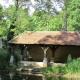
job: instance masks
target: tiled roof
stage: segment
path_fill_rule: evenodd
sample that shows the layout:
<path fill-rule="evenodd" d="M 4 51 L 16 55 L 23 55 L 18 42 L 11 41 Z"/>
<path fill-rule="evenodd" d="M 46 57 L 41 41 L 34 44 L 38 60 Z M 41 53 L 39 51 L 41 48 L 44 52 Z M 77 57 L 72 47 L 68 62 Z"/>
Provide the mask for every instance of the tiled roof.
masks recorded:
<path fill-rule="evenodd" d="M 17 36 L 8 42 L 11 44 L 45 44 L 60 45 L 80 45 L 80 36 L 79 32 L 75 31 L 26 31 L 24 32 L 18 36 Z"/>

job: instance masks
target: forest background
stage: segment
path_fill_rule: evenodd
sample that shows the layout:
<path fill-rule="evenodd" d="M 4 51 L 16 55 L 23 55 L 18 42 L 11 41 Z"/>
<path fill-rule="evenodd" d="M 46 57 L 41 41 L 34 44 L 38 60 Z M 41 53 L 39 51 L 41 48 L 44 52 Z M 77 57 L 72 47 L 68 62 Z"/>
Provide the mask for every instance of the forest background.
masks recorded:
<path fill-rule="evenodd" d="M 80 1 L 80 0 L 34 0 L 34 3 L 36 4 L 32 4 L 32 0 L 13 0 L 14 4 L 15 5 L 9 5 L 9 7 L 5 8 L 1 5 L 0 6 L 0 35 L 3 39 L 4 40 L 8 41 L 14 37 L 18 35 L 26 30 L 27 31 L 80 31 L 80 3 L 79 5 Z M 32 6 L 33 7 L 35 11 L 31 14 L 30 11 L 30 6 Z M 58 10 L 55 6 L 56 3 L 61 10 Z"/>

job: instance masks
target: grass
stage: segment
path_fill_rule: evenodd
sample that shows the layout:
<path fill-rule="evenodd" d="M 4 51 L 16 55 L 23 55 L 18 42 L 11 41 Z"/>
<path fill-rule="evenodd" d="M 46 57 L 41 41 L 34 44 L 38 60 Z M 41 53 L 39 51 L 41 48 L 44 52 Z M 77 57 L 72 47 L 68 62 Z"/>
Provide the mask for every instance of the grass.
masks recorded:
<path fill-rule="evenodd" d="M 58 65 L 60 66 L 55 66 L 49 67 L 43 70 L 43 73 L 50 73 L 54 74 L 67 75 L 76 75 L 80 76 L 80 58 L 74 59 L 73 60 L 69 54 L 68 59 L 66 65 L 64 66 Z"/>

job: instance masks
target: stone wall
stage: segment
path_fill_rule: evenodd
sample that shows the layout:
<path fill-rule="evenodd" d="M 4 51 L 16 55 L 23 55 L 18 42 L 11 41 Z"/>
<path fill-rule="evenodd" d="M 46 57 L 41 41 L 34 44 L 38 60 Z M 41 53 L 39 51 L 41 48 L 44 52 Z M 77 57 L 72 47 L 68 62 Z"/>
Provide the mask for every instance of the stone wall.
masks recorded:
<path fill-rule="evenodd" d="M 68 55 L 71 54 L 71 57 L 74 58 L 80 57 L 80 47 L 76 46 L 61 46 L 57 48 L 55 52 L 54 58 L 54 62 L 63 63 L 61 62 L 66 62 L 67 60 Z"/>

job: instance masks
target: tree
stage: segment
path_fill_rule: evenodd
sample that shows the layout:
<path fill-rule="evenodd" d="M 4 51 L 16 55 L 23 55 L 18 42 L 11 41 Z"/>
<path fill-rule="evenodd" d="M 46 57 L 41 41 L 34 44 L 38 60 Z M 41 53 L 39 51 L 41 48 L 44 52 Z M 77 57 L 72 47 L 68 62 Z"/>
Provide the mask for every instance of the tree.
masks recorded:
<path fill-rule="evenodd" d="M 35 6 L 33 7 L 40 9 L 40 10 L 44 10 L 48 12 L 49 13 L 53 13 L 54 14 L 59 11 L 57 10 L 56 6 L 62 7 L 63 0 L 35 0 L 36 2 Z"/>
<path fill-rule="evenodd" d="M 7 40 L 13 39 L 12 38 L 16 35 L 17 35 L 21 33 L 25 30 L 33 30 L 31 31 L 36 30 L 61 30 L 60 27 L 61 29 L 61 24 L 60 20 L 59 22 L 60 18 L 56 16 L 58 12 L 57 11 L 54 7 L 53 2 L 52 0 L 45 0 L 47 1 L 43 0 L 34 0 L 37 1 L 37 5 L 39 2 L 39 5 L 35 6 L 34 6 L 36 10 L 35 11 L 33 15 L 31 16 L 30 17 L 28 13 L 28 9 L 31 3 L 32 6 L 31 1 L 32 0 L 13 0 L 15 1 L 15 5 L 13 6 L 8 6 L 10 7 L 6 9 L 5 16 L 7 17 L 6 22 L 6 26 L 7 32 L 5 31 L 7 34 Z M 55 0 L 53 1 L 58 3 L 57 4 L 63 3 L 60 1 L 62 0 Z M 54 13 L 56 14 L 53 14 Z"/>
<path fill-rule="evenodd" d="M 17 16 L 16 11 L 16 7 L 14 6 L 10 6 L 10 7 L 6 9 L 6 14 L 5 14 L 7 18 L 6 21 L 8 23 L 7 25 L 6 23 L 8 32 L 7 35 L 7 39 L 8 41 L 13 38 L 14 34 L 14 31 L 13 31 L 16 27 L 15 23 L 16 19 L 16 14 Z"/>
<path fill-rule="evenodd" d="M 67 31 L 68 29 L 68 19 L 67 21 L 68 15 L 68 10 L 67 10 L 69 5 L 70 5 L 71 0 L 70 1 L 68 0 L 62 0 L 63 6 L 61 11 L 60 12 L 60 20 L 62 24 L 62 30 Z"/>
<path fill-rule="evenodd" d="M 49 21 L 49 30 L 52 31 L 61 31 L 62 29 L 62 24 L 60 19 L 59 14 L 56 15 L 51 17 Z"/>
<path fill-rule="evenodd" d="M 16 6 L 14 5 L 12 5 L 8 7 L 5 11 L 5 16 L 7 17 L 6 21 L 7 33 L 8 35 L 7 36 L 8 40 L 12 39 L 13 37 L 23 32 L 23 31 L 28 29 L 29 27 L 28 28 L 29 20 L 29 16 L 28 11 L 25 7 L 25 9 L 23 9 L 20 7 L 19 6 L 17 10 L 16 11 Z"/>
<path fill-rule="evenodd" d="M 0 7 L 0 35 L 3 36 L 4 34 L 4 28 L 5 20 L 2 18 L 4 18 L 3 15 L 3 9 L 1 4 Z"/>
<path fill-rule="evenodd" d="M 55 30 L 61 30 L 60 27 L 61 29 L 61 24 L 59 20 L 60 20 L 58 14 L 58 13 L 55 15 L 54 15 L 51 13 L 46 12 L 48 11 L 36 9 L 32 16 L 30 23 L 31 23 L 30 26 L 30 31 L 31 29 L 37 31 L 37 30 L 42 31 L 47 30 L 48 31 L 52 30 L 50 31 Z"/>
<path fill-rule="evenodd" d="M 29 30 L 30 26 L 29 28 L 30 21 L 30 17 L 27 9 L 25 9 L 19 8 L 18 11 L 18 15 L 15 23 L 16 27 L 14 30 L 15 30 L 15 34 L 13 35 L 17 35 L 21 33 L 26 30 Z"/>
<path fill-rule="evenodd" d="M 76 30 L 80 31 L 80 3 L 79 5 L 80 1 L 80 0 L 75 0 L 77 1 L 73 0 L 69 3 L 71 4 L 68 6 L 68 30 Z"/>
<path fill-rule="evenodd" d="M 43 10 L 44 10 L 50 13 L 55 13 L 59 10 L 56 9 L 56 5 L 59 5 L 57 6 L 62 7 L 62 4 L 64 0 L 17 0 L 19 1 L 15 0 L 17 2 L 18 2 L 19 7 L 26 8 L 29 10 L 31 6 L 36 10 L 36 9 Z M 34 1 L 34 5 L 33 3 Z"/>

